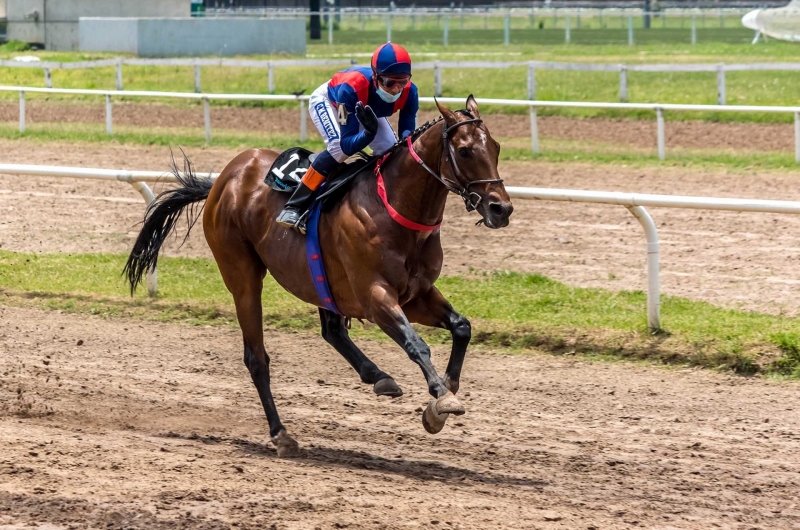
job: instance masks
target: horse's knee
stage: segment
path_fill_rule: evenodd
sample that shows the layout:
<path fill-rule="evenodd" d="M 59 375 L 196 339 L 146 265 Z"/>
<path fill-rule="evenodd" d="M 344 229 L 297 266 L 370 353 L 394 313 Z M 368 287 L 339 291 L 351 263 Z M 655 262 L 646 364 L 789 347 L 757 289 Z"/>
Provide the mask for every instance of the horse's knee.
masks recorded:
<path fill-rule="evenodd" d="M 471 325 L 468 319 L 462 315 L 459 315 L 453 320 L 451 332 L 454 340 L 470 342 L 471 337 Z"/>

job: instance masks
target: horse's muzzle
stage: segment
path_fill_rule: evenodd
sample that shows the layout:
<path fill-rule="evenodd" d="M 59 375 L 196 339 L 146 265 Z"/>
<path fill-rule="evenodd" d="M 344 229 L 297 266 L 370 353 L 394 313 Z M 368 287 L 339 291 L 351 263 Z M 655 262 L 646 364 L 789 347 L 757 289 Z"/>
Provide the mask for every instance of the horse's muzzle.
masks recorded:
<path fill-rule="evenodd" d="M 509 219 L 514 209 L 513 205 L 509 202 L 491 201 L 484 209 L 483 216 L 485 225 L 490 228 L 495 229 L 506 227 L 509 223 Z"/>

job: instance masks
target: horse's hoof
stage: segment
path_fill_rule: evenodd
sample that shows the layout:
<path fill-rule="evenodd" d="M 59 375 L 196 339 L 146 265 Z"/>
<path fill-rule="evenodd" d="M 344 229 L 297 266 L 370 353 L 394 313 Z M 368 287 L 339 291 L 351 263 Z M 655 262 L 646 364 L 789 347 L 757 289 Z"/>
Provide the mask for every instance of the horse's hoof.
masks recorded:
<path fill-rule="evenodd" d="M 455 395 L 448 391 L 445 395 L 435 401 L 436 412 L 439 414 L 447 413 L 459 416 L 465 414 L 465 408 L 455 396 Z"/>
<path fill-rule="evenodd" d="M 273 443 L 277 449 L 277 454 L 279 458 L 293 458 L 299 456 L 299 444 L 283 429 L 278 435 L 272 438 Z"/>
<path fill-rule="evenodd" d="M 394 398 L 399 397 L 403 395 L 403 391 L 397 384 L 393 378 L 389 377 L 380 380 L 374 384 L 374 391 L 377 396 L 388 396 Z"/>
<path fill-rule="evenodd" d="M 449 414 L 447 413 L 436 413 L 436 400 L 431 400 L 423 413 L 422 418 L 423 426 L 428 433 L 433 434 L 439 433 L 444 427 Z"/>

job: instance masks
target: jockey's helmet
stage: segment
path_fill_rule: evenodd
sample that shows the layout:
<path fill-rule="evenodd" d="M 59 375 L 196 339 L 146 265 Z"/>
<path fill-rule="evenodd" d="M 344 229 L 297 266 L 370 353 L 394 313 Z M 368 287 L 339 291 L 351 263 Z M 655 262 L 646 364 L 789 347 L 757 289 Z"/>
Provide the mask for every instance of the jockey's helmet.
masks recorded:
<path fill-rule="evenodd" d="M 411 75 L 411 59 L 407 51 L 402 47 L 394 43 L 388 42 L 375 50 L 372 57 L 372 70 L 376 76 L 399 77 L 407 77 Z"/>

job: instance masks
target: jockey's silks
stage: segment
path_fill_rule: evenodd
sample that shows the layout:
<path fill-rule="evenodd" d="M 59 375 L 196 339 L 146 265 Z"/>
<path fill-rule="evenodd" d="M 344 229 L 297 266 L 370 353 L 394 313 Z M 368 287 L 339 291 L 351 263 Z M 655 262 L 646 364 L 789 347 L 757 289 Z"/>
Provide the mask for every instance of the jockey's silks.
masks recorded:
<path fill-rule="evenodd" d="M 337 117 L 340 126 L 342 151 L 350 156 L 366 147 L 371 140 L 364 130 L 360 132 L 359 124 L 355 116 L 355 107 L 357 102 L 370 106 L 377 117 L 389 117 L 398 112 L 400 113 L 398 127 L 400 138 L 407 131 L 413 131 L 416 127 L 416 115 L 419 107 L 417 87 L 411 82 L 405 87 L 397 101 L 389 104 L 380 98 L 372 79 L 372 70 L 368 67 L 355 67 L 336 73 L 328 85 L 328 98 L 333 105 L 337 107 Z"/>

